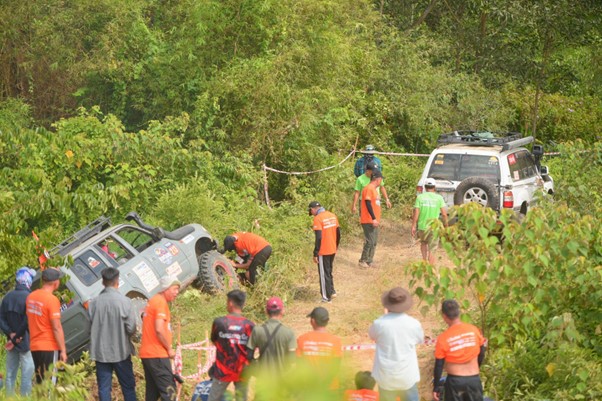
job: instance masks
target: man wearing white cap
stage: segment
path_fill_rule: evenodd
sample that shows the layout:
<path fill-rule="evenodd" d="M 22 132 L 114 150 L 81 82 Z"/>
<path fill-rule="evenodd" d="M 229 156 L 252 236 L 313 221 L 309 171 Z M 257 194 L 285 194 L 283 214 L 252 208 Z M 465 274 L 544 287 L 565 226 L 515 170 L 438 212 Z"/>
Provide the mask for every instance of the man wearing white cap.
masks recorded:
<path fill-rule="evenodd" d="M 142 328 L 142 337 L 139 353 L 144 370 L 146 385 L 145 401 L 152 401 L 171 401 L 176 399 L 176 387 L 170 359 L 175 358 L 175 352 L 172 346 L 172 332 L 170 322 L 171 316 L 168 303 L 173 301 L 178 296 L 181 283 L 174 276 L 163 276 L 160 281 L 161 291 L 150 299 L 144 313 Z"/>
<path fill-rule="evenodd" d="M 419 396 L 417 384 L 420 380 L 420 374 L 416 349 L 416 345 L 424 342 L 424 333 L 420 322 L 406 313 L 413 305 L 412 295 L 406 290 L 400 287 L 396 287 L 382 294 L 381 301 L 386 310 L 385 314 L 374 321 L 369 330 L 369 337 L 376 342 L 376 349 L 372 371 L 372 375 L 378 384 L 380 401 L 394 401 L 398 398 L 405 401 L 419 401 Z"/>
<path fill-rule="evenodd" d="M 435 260 L 434 253 L 436 251 L 438 240 L 433 240 L 433 234 L 429 226 L 432 221 L 439 218 L 440 213 L 444 224 L 447 228 L 447 214 L 445 201 L 441 195 L 435 192 L 436 182 L 434 178 L 427 178 L 424 185 L 425 191 L 418 195 L 414 206 L 413 219 L 411 233 L 414 238 L 417 234 L 421 244 L 421 251 L 423 260 L 433 264 Z"/>

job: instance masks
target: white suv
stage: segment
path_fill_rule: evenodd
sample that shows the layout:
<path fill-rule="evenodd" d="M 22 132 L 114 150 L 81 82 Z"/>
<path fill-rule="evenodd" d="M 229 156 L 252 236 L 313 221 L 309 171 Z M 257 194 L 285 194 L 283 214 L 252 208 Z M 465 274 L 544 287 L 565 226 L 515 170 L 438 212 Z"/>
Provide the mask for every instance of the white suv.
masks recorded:
<path fill-rule="evenodd" d="M 417 186 L 417 193 L 422 192 L 424 183 L 427 178 L 436 179 L 436 192 L 443 196 L 448 206 L 458 205 L 470 202 L 476 202 L 499 211 L 503 208 L 511 209 L 524 215 L 533 203 L 536 191 L 540 189 L 546 194 L 553 194 L 554 190 L 553 179 L 549 176 L 547 166 L 540 166 L 540 160 L 543 155 L 543 146 L 534 144 L 532 153 L 524 147 L 534 141 L 532 136 L 523 137 L 518 133 L 507 133 L 502 136 L 496 136 L 490 132 L 456 131 L 452 133 L 441 135 L 438 141 L 439 146 L 431 154 Z"/>

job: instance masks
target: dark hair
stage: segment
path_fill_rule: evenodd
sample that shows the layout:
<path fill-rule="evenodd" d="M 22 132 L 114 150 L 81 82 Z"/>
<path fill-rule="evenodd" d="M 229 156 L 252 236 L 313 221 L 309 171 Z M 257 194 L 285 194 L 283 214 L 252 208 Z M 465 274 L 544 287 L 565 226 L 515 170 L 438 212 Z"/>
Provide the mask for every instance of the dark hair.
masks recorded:
<path fill-rule="evenodd" d="M 448 300 L 443 301 L 441 310 L 444 315 L 451 319 L 455 319 L 459 317 L 460 315 L 460 307 L 457 301 L 452 299 L 448 299 Z"/>
<path fill-rule="evenodd" d="M 118 283 L 120 273 L 118 272 L 120 271 L 115 268 L 111 267 L 106 267 L 101 273 L 102 278 L 103 278 L 102 282 L 104 287 L 113 286 L 117 281 Z"/>
<path fill-rule="evenodd" d="M 280 309 L 276 309 L 272 310 L 270 309 L 268 310 L 267 311 L 267 315 L 270 317 L 272 317 L 280 315 L 282 312 L 282 310 Z"/>
<path fill-rule="evenodd" d="M 373 389 L 376 383 L 374 378 L 372 376 L 370 371 L 360 371 L 356 373 L 355 378 L 355 383 L 356 389 L 360 390 L 361 389 Z"/>
<path fill-rule="evenodd" d="M 235 305 L 240 308 L 242 309 L 245 303 L 246 299 L 246 293 L 240 290 L 236 289 L 227 293 L 227 299 L 231 301 Z"/>

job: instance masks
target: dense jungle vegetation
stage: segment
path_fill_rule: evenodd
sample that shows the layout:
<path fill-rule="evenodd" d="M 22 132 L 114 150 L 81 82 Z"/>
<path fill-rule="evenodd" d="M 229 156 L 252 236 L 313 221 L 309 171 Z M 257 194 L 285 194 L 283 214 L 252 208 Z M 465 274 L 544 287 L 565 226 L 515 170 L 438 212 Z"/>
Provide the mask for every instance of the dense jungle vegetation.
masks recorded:
<path fill-rule="evenodd" d="M 522 225 L 508 221 L 503 245 L 482 231 L 496 216 L 469 207 L 459 212 L 461 224 L 441 237 L 456 268 L 440 276 L 424 265 L 413 273 L 427 281 L 419 296 L 436 306 L 443 296 L 462 296 L 468 287 L 476 295 L 492 346 L 486 373 L 488 390 L 500 400 L 594 400 L 602 398 L 602 223 L 599 217 L 602 210 L 602 3 L 597 0 L 169 0 L 47 0 L 31 2 L 4 0 L 0 6 L 0 278 L 9 278 L 18 266 L 37 263 L 33 230 L 47 248 L 102 214 L 121 220 L 128 211 L 135 210 L 151 223 L 171 228 L 194 221 L 201 223 L 219 238 L 234 229 L 259 231 L 284 251 L 275 257 L 275 268 L 289 273 L 267 284 L 286 291 L 301 272 L 298 261 L 311 238 L 306 215 L 306 202 L 316 198 L 340 215 L 345 231 L 354 230 L 348 205 L 353 174 L 351 162 L 322 174 L 303 176 L 267 175 L 272 208 L 265 205 L 263 164 L 285 171 L 308 171 L 336 164 L 356 145 L 374 144 L 380 151 L 431 152 L 439 133 L 460 129 L 524 132 L 560 155 L 546 159 L 556 183 L 556 199 L 531 213 Z M 384 168 L 398 219 L 407 219 L 424 159 L 387 158 Z"/>

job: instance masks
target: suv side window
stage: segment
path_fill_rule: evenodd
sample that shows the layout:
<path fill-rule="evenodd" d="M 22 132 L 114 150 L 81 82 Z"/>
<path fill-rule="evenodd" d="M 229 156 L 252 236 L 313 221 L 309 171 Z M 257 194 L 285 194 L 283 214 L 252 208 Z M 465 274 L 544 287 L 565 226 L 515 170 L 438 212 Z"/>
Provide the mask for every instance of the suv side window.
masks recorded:
<path fill-rule="evenodd" d="M 150 246 L 155 242 L 152 237 L 148 234 L 132 227 L 127 227 L 118 231 L 118 235 L 131 245 L 135 249 L 139 252 L 142 252 Z"/>
<path fill-rule="evenodd" d="M 101 278 L 101 273 L 107 266 L 95 252 L 91 250 L 87 250 L 75 259 L 71 270 L 85 285 L 90 286 Z"/>
<path fill-rule="evenodd" d="M 508 155 L 507 158 L 511 177 L 513 181 L 517 181 L 533 177 L 537 175 L 537 170 L 534 159 L 530 153 L 525 150 L 524 150 Z"/>

